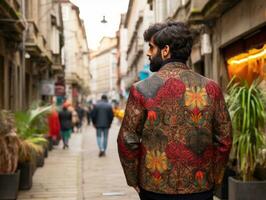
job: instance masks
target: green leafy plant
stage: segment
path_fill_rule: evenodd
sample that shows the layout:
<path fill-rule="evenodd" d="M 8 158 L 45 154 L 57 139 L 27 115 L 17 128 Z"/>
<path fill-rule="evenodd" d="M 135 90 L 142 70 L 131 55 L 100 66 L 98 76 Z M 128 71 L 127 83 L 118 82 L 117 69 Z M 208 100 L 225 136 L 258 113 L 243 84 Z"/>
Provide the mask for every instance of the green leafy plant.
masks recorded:
<path fill-rule="evenodd" d="M 42 137 L 41 133 L 45 133 L 41 131 L 43 131 L 47 130 L 47 124 L 44 123 L 45 117 L 46 119 L 46 114 L 51 110 L 51 106 L 47 106 L 43 107 L 32 107 L 29 111 L 25 112 L 16 112 L 15 115 L 15 123 L 17 131 L 19 135 L 22 140 L 19 153 L 19 162 L 32 162 L 36 159 L 36 155 L 40 155 L 43 154 L 44 148 L 47 144 L 47 140 Z"/>
<path fill-rule="evenodd" d="M 42 126 L 42 129 L 44 129 L 43 126 L 45 124 L 40 125 L 40 123 L 37 123 L 40 118 L 43 119 L 42 117 L 51 110 L 51 106 L 48 106 L 44 107 L 38 107 L 34 109 L 30 110 L 26 112 L 16 112 L 15 115 L 15 122 L 17 131 L 21 138 L 22 137 L 24 139 L 34 137 L 34 135 L 39 133 L 40 131 L 39 126 Z M 47 128 L 47 123 L 46 126 Z"/>
<path fill-rule="evenodd" d="M 239 174 L 243 181 L 247 181 L 251 180 L 257 163 L 257 159 L 259 152 L 265 144 L 265 138 L 263 133 L 265 124 L 265 110 L 263 102 L 263 96 L 262 92 L 258 88 L 259 80 L 253 81 L 252 85 L 248 85 L 248 83 L 239 82 L 235 82 L 235 77 L 230 82 L 227 88 L 228 95 L 226 99 L 229 109 L 230 114 L 232 119 L 233 127 L 233 154 L 237 161 L 237 170 Z"/>

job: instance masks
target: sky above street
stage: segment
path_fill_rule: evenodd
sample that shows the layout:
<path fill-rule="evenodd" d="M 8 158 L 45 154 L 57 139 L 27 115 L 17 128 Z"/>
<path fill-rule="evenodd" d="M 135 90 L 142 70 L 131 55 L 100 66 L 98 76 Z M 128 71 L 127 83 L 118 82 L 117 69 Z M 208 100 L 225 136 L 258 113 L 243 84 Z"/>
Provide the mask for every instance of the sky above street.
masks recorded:
<path fill-rule="evenodd" d="M 95 50 L 99 44 L 100 40 L 105 36 L 115 36 L 115 32 L 119 29 L 120 17 L 121 13 L 126 13 L 128 6 L 129 0 L 70 0 L 80 8 L 80 17 L 84 20 L 85 24 L 88 42 L 89 48 Z M 104 14 L 108 23 L 104 24 L 100 22 L 102 21 Z"/>

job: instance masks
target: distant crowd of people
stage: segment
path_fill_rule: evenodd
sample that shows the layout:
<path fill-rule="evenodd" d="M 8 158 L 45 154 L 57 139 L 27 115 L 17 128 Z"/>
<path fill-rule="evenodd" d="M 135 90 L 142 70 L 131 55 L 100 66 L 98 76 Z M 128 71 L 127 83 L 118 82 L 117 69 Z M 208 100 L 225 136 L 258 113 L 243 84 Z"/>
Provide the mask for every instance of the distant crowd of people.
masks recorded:
<path fill-rule="evenodd" d="M 106 95 L 102 95 L 101 99 L 96 103 L 94 104 L 91 102 L 85 105 L 78 103 L 74 107 L 70 102 L 66 100 L 60 107 L 53 106 L 48 118 L 49 130 L 49 134 L 52 139 L 54 143 L 58 144 L 61 139 L 63 142 L 63 149 L 69 148 L 69 140 L 72 133 L 81 133 L 82 131 L 83 124 L 87 122 L 87 125 L 93 125 L 96 130 L 96 135 L 97 143 L 99 150 L 99 157 L 105 156 L 107 147 L 108 139 L 108 133 L 112 123 L 114 117 L 117 117 L 121 122 L 123 114 L 122 109 L 119 109 L 118 104 L 114 102 L 114 106 L 108 102 L 108 99 Z"/>

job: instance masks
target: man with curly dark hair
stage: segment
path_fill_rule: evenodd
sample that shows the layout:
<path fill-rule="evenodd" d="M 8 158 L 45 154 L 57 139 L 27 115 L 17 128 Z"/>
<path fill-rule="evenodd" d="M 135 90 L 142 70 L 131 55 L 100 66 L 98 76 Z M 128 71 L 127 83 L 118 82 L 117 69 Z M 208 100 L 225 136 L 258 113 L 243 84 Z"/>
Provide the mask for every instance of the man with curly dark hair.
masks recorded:
<path fill-rule="evenodd" d="M 152 76 L 142 81 L 135 83 L 131 88 L 124 117 L 117 140 L 120 159 L 128 185 L 134 187 L 139 193 L 141 200 L 213 200 L 213 189 L 221 183 L 225 166 L 228 159 L 232 141 L 231 134 L 232 130 L 230 117 L 220 87 L 215 82 L 192 71 L 186 63 L 190 55 L 193 41 L 191 32 L 185 24 L 180 22 L 169 22 L 153 24 L 144 32 L 144 40 L 150 44 L 147 52 L 150 62 L 150 70 L 154 72 Z"/>

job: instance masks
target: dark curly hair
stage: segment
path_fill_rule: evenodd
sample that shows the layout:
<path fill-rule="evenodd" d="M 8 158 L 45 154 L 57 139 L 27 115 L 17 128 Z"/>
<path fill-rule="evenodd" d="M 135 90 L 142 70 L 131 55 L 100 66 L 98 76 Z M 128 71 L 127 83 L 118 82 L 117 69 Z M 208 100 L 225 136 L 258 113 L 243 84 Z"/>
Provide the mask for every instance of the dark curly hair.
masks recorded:
<path fill-rule="evenodd" d="M 192 34 L 189 29 L 184 23 L 180 22 L 177 22 L 169 21 L 165 23 L 157 23 L 150 26 L 144 33 L 144 41 L 149 42 L 152 38 L 154 43 L 159 49 L 163 49 L 167 44 L 169 46 L 171 55 L 171 59 L 181 59 L 186 61 L 188 58 L 190 56 L 193 42 Z"/>

